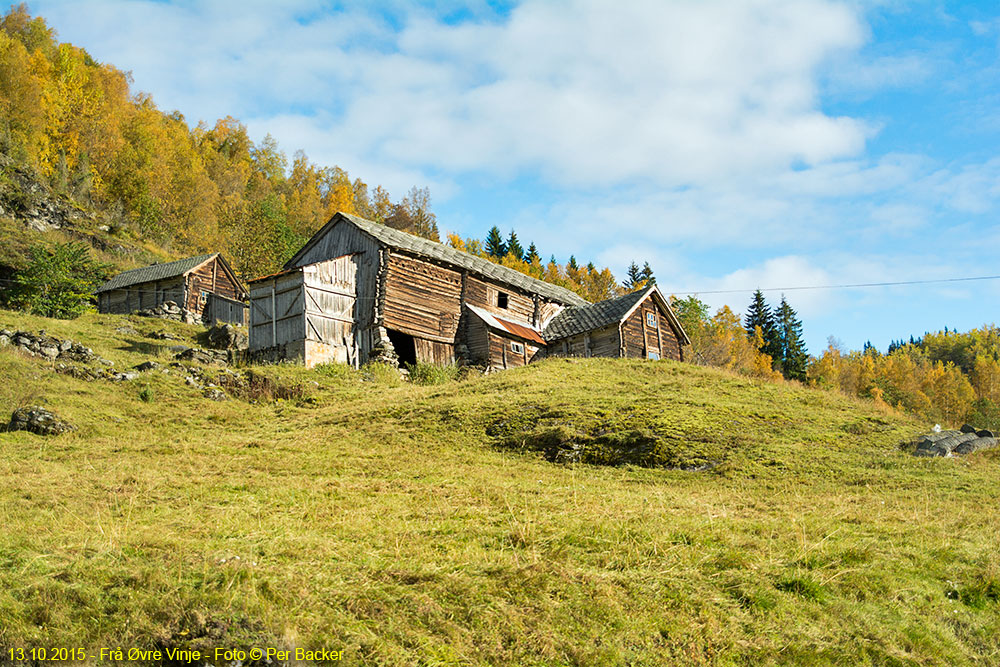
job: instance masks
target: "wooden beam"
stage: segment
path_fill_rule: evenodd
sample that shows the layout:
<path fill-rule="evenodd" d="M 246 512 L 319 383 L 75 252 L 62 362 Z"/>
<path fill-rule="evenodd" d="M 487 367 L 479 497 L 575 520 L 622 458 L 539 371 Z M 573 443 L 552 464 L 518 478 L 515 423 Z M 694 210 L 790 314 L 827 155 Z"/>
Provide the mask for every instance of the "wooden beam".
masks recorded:
<path fill-rule="evenodd" d="M 271 320 L 272 328 L 271 326 L 272 338 L 272 347 L 276 347 L 276 331 L 277 317 L 276 304 L 275 285 L 276 281 L 272 281 L 271 296 Z"/>

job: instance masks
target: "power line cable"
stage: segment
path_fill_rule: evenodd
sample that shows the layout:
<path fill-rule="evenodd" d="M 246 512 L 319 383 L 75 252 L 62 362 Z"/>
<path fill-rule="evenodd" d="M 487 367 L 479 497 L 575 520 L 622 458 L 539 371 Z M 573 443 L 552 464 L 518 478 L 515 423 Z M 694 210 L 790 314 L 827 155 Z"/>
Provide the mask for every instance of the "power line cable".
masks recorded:
<path fill-rule="evenodd" d="M 825 285 L 759 288 L 762 292 L 819 290 L 899 286 L 948 283 L 995 280 L 1000 279 L 1000 274 L 990 276 L 984 276 L 903 281 L 895 281 Z M 691 295 L 750 293 L 754 292 L 757 288 L 752 289 L 706 290 L 664 290 L 669 293 Z"/>

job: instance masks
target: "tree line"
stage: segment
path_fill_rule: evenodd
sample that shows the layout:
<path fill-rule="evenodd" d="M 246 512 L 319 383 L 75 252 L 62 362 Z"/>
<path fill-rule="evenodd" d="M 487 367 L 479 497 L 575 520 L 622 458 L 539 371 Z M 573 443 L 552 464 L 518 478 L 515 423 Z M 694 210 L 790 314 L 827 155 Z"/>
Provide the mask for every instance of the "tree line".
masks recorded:
<path fill-rule="evenodd" d="M 548 261 L 542 260 L 542 255 L 532 240 L 526 250 L 514 229 L 505 237 L 497 226 L 493 226 L 483 239 L 463 238 L 455 233 L 447 233 L 445 242 L 451 247 L 488 260 L 542 280 L 570 289 L 589 301 L 596 302 L 621 296 L 656 282 L 648 261 L 640 271 L 633 260 L 628 272 L 626 279 L 620 283 L 608 267 L 598 268 L 592 261 L 582 266 L 572 254 L 566 263 L 559 263 L 552 254 Z"/>
<path fill-rule="evenodd" d="M 692 343 L 686 358 L 695 363 L 729 369 L 746 375 L 774 380 L 782 378 L 871 400 L 886 409 L 907 412 L 930 422 L 955 425 L 968 422 L 980 427 L 1000 429 L 1000 329 L 993 324 L 962 333 L 949 329 L 891 342 L 885 354 L 867 342 L 861 350 L 847 351 L 832 337 L 826 349 L 816 356 L 809 355 L 802 341 L 802 323 L 783 295 L 778 307 L 769 307 L 759 289 L 754 293 L 742 321 L 727 305 L 710 316 L 708 305 L 693 296 L 682 299 L 672 298 L 672 305 Z"/>

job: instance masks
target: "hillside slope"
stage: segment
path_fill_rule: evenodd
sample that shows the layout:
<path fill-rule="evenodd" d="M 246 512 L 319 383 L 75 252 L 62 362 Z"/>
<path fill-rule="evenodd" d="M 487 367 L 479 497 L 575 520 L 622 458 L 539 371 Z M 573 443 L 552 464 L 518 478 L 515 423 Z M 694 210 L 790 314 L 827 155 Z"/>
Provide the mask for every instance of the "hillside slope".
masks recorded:
<path fill-rule="evenodd" d="M 292 645 L 343 649 L 346 664 L 969 664 L 994 659 L 1000 649 L 1000 557 L 996 551 L 999 456 L 987 451 L 962 459 L 918 459 L 897 446 L 927 426 L 833 393 L 749 380 L 683 363 L 622 360 L 550 360 L 526 368 L 432 386 L 419 386 L 340 367 L 312 371 L 286 366 L 250 369 L 288 389 L 289 400 L 209 400 L 184 381 L 187 371 L 149 372 L 130 382 L 85 381 L 52 371 L 53 364 L 0 348 L 0 410 L 41 401 L 78 426 L 74 433 L 48 438 L 20 432 L 0 435 L 0 646 L 187 646 Z M 148 335 L 163 330 L 192 342 L 198 329 L 158 321 L 94 314 L 69 323 L 0 311 L 0 327 L 37 331 L 82 342 L 123 369 L 151 358 L 169 364 L 168 342 Z M 645 433 L 675 465 L 707 471 L 554 463 L 517 445 L 554 430 L 607 443 L 618 434 Z"/>

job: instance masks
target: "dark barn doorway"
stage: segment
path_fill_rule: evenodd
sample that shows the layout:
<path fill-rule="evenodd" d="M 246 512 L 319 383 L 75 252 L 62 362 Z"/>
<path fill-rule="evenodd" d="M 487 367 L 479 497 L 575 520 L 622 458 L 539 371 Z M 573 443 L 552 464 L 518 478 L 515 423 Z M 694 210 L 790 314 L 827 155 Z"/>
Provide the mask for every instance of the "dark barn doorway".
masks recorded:
<path fill-rule="evenodd" d="M 416 356 L 414 340 L 412 336 L 395 330 L 387 329 L 388 337 L 394 348 L 399 361 L 400 365 L 407 364 L 416 364 Z"/>

